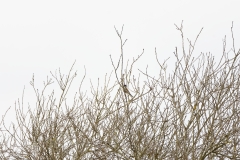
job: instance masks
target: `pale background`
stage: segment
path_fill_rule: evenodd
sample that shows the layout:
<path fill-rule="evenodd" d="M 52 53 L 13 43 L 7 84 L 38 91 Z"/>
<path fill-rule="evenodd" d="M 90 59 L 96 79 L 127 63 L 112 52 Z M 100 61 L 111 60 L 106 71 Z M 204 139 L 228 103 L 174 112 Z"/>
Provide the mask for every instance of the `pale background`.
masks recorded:
<path fill-rule="evenodd" d="M 238 50 L 240 46 L 240 16 L 239 8 L 240 2 L 228 0 L 223 1 L 219 0 L 206 1 L 162 0 L 155 1 L 125 0 L 118 1 L 112 0 L 107 1 L 103 0 L 97 1 L 57 1 L 45 0 L 37 1 L 13 0 L 11 1 L 0 1 L 0 113 L 1 116 L 10 106 L 14 107 L 15 101 L 22 96 L 23 89 L 25 85 L 25 103 L 27 109 L 29 103 L 33 102 L 35 99 L 34 93 L 29 83 L 34 72 L 37 86 L 40 91 L 43 86 L 42 81 L 53 72 L 60 67 L 63 73 L 67 73 L 75 59 L 77 61 L 73 70 L 78 70 L 78 78 L 72 86 L 78 86 L 80 79 L 83 75 L 85 65 L 87 72 L 86 82 L 84 88 L 88 90 L 90 78 L 95 83 L 98 77 L 103 80 L 105 74 L 112 70 L 109 54 L 116 60 L 120 54 L 119 40 L 115 31 L 114 26 L 120 30 L 124 23 L 124 31 L 123 36 L 128 39 L 125 49 L 126 57 L 130 59 L 141 54 L 143 47 L 146 51 L 136 67 L 143 70 L 148 64 L 151 74 L 157 73 L 154 49 L 156 47 L 161 61 L 170 56 L 171 58 L 176 46 L 181 47 L 180 34 L 175 28 L 174 24 L 180 25 L 183 19 L 185 37 L 194 40 L 202 27 L 204 28 L 196 46 L 196 55 L 202 52 L 210 52 L 217 57 L 222 54 L 222 41 L 225 35 L 227 36 L 227 46 L 229 51 L 232 45 L 231 32 L 232 21 L 234 21 L 235 45 Z M 11 111 L 9 115 L 14 116 Z M 57 87 L 56 92 L 60 92 Z M 73 88 L 76 92 L 78 88 Z"/>

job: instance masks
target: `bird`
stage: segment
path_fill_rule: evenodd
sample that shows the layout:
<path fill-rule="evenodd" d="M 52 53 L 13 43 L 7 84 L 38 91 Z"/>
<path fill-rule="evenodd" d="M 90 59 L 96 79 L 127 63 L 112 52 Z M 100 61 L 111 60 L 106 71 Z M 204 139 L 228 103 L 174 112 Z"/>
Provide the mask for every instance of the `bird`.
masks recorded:
<path fill-rule="evenodd" d="M 198 105 L 199 104 L 195 103 L 193 109 L 194 110 L 196 110 Z"/>
<path fill-rule="evenodd" d="M 123 92 L 130 95 L 132 97 L 133 97 L 127 88 L 127 86 L 125 85 L 123 85 Z"/>

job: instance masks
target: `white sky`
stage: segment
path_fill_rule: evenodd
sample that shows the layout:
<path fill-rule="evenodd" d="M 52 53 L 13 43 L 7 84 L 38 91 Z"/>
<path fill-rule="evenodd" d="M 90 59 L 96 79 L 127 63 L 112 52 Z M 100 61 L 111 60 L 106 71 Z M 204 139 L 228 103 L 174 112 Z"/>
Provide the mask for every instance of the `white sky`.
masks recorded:
<path fill-rule="evenodd" d="M 210 52 L 218 57 L 222 52 L 222 38 L 227 35 L 228 50 L 231 48 L 231 25 L 234 20 L 235 46 L 239 50 L 240 34 L 240 15 L 239 8 L 240 2 L 228 0 L 223 1 L 219 0 L 196 1 L 170 0 L 146 1 L 134 0 L 108 1 L 104 0 L 96 1 L 63 1 L 43 0 L 39 1 L 13 0 L 10 1 L 0 1 L 0 108 L 0 116 L 4 113 L 9 106 L 14 106 L 14 102 L 21 97 L 24 86 L 26 94 L 25 99 L 26 103 L 32 99 L 34 93 L 29 83 L 34 72 L 39 89 L 42 90 L 42 81 L 46 79 L 46 76 L 50 76 L 50 71 L 54 71 L 60 67 L 65 74 L 76 59 L 76 64 L 74 69 L 78 71 L 79 79 L 83 74 L 85 65 L 87 70 L 86 87 L 89 87 L 89 79 L 92 79 L 94 83 L 98 77 L 103 80 L 106 73 L 112 70 L 109 55 L 111 54 L 114 59 L 118 58 L 120 52 L 119 47 L 119 40 L 114 29 L 114 25 L 120 30 L 124 23 L 124 31 L 123 36 L 128 39 L 125 49 L 126 58 L 132 59 L 141 53 L 144 47 L 145 53 L 137 66 L 143 70 L 148 64 L 153 74 L 155 62 L 154 48 L 156 47 L 161 60 L 171 56 L 176 46 L 180 47 L 180 34 L 175 28 L 174 23 L 180 25 L 183 19 L 183 23 L 185 36 L 193 40 L 196 36 L 202 27 L 204 27 L 203 31 L 199 38 L 196 48 L 195 54 L 202 52 Z M 79 80 L 75 83 L 79 84 Z"/>

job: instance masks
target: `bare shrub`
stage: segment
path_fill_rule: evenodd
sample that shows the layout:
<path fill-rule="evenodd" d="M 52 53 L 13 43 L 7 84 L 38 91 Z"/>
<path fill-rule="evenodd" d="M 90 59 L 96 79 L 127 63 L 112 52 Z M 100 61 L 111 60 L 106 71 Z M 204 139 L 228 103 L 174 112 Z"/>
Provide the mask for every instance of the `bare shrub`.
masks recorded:
<path fill-rule="evenodd" d="M 44 95 L 44 90 L 54 81 L 48 78 L 41 94 L 34 86 L 34 76 L 30 83 L 35 91 L 37 99 L 36 108 L 30 109 L 24 114 L 20 101 L 15 107 L 17 122 L 9 127 L 5 125 L 4 118 L 1 122 L 1 138 L 0 159 L 49 159 L 53 160 L 68 159 L 182 159 L 239 159 L 239 129 L 240 71 L 239 60 L 240 50 L 236 52 L 234 44 L 232 51 L 234 55 L 231 58 L 226 50 L 226 38 L 224 39 L 222 56 L 220 62 L 216 62 L 211 54 L 200 53 L 195 59 L 193 53 L 195 45 L 201 31 L 194 42 L 188 41 L 189 47 L 187 53 L 184 43 L 183 25 L 176 28 L 181 32 L 182 42 L 182 53 L 176 48 L 174 54 L 176 60 L 174 72 L 167 72 L 167 61 L 160 63 L 156 52 L 156 59 L 159 66 L 158 75 L 149 75 L 147 71 L 138 70 L 146 80 L 143 86 L 141 77 L 135 77 L 133 73 L 133 67 L 145 50 L 128 65 L 122 63 L 125 62 L 123 49 L 126 41 L 122 38 L 123 27 L 120 32 L 115 28 L 121 44 L 121 53 L 117 63 L 112 62 L 114 76 L 106 76 L 103 86 L 98 83 L 96 88 L 91 84 L 91 96 L 87 96 L 81 89 L 85 74 L 80 84 L 79 92 L 75 95 L 73 105 L 69 107 L 66 101 L 66 96 L 73 80 L 76 76 L 76 72 L 72 73 L 73 65 L 66 77 L 59 70 L 58 74 L 51 74 L 63 92 L 57 100 L 53 91 L 49 96 Z"/>

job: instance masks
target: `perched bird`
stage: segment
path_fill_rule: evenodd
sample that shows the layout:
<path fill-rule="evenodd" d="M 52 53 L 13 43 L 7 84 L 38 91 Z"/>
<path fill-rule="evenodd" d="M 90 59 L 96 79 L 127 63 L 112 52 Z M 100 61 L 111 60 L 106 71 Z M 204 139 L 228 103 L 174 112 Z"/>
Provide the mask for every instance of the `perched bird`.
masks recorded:
<path fill-rule="evenodd" d="M 123 92 L 130 95 L 132 97 L 133 97 L 127 88 L 127 86 L 125 85 L 123 85 Z"/>
<path fill-rule="evenodd" d="M 193 109 L 194 110 L 196 110 L 198 105 L 199 104 L 195 103 Z"/>

